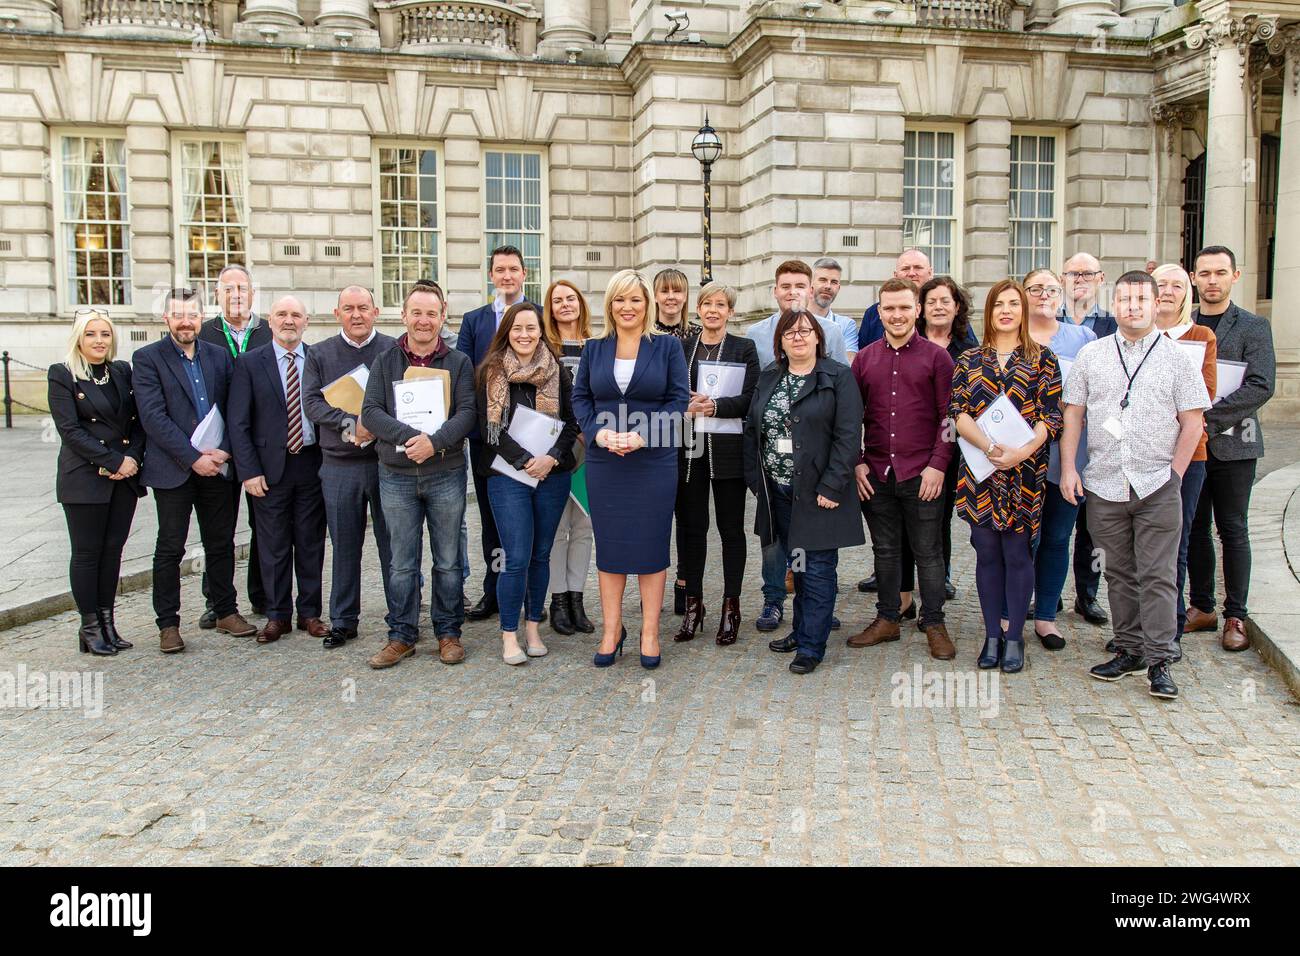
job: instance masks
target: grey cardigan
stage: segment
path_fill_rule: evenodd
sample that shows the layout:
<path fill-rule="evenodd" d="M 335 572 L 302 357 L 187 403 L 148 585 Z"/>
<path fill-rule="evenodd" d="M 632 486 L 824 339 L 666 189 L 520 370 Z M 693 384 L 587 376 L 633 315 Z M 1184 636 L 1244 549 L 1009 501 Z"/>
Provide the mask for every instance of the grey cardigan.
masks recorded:
<path fill-rule="evenodd" d="M 1208 435 L 1208 451 L 1221 461 L 1257 459 L 1264 456 L 1263 436 L 1258 414 L 1260 408 L 1273 396 L 1275 388 L 1275 356 L 1270 321 L 1230 303 L 1229 309 L 1221 316 L 1215 333 L 1219 360 L 1245 362 L 1248 366 L 1242 386 L 1234 393 L 1215 404 L 1205 414 Z M 1196 310 L 1193 319 L 1198 324 L 1207 325 Z M 1234 434 L 1223 434 L 1231 428 Z"/>

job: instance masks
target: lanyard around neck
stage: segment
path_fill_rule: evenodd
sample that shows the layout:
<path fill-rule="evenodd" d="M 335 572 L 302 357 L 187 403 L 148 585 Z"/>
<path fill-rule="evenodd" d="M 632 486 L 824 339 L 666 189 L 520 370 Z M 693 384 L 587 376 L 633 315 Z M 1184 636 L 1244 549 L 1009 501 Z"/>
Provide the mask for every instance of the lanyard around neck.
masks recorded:
<path fill-rule="evenodd" d="M 1118 357 L 1127 380 L 1127 386 L 1120 404 L 1121 411 L 1129 406 L 1129 397 L 1133 383 L 1141 369 L 1163 335 L 1156 336 L 1156 341 L 1153 341 L 1132 373 L 1130 374 L 1121 349 L 1119 341 L 1120 335 L 1115 335 L 1115 343 Z"/>
<path fill-rule="evenodd" d="M 249 338 L 251 331 L 251 322 L 246 326 L 243 333 L 238 341 L 232 336 L 228 325 L 223 317 L 221 325 L 222 330 L 227 342 L 233 358 L 238 358 L 243 350 L 243 345 Z"/>

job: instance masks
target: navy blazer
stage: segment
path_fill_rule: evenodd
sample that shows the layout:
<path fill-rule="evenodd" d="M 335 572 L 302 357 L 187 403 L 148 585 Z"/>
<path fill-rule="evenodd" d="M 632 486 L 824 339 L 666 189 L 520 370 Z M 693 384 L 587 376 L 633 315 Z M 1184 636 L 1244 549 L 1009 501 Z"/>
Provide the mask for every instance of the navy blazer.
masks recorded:
<path fill-rule="evenodd" d="M 585 435 L 588 461 L 607 462 L 618 457 L 595 443 L 595 434 L 606 427 L 618 431 L 636 431 L 647 441 L 647 447 L 634 453 L 640 460 L 667 458 L 675 463 L 682 436 L 681 431 L 689 401 L 689 387 L 685 355 L 680 342 L 674 335 L 648 335 L 640 345 L 633 374 L 626 393 L 620 390 L 614 376 L 614 362 L 617 345 L 617 336 L 588 340 L 583 350 L 573 389 L 573 411 Z"/>
<path fill-rule="evenodd" d="M 490 302 L 485 305 L 466 313 L 462 319 L 455 346 L 456 350 L 468 356 L 476 372 L 486 355 L 497 328 L 494 303 Z M 482 442 L 477 423 L 468 436 L 472 442 Z"/>
<path fill-rule="evenodd" d="M 287 404 L 273 345 L 266 344 L 245 352 L 234 366 L 229 398 L 228 430 L 238 479 L 243 481 L 262 475 L 270 487 L 276 485 L 282 478 L 288 453 L 288 431 Z M 304 357 L 310 348 L 304 343 Z"/>
<path fill-rule="evenodd" d="M 178 487 L 188 479 L 193 464 L 201 454 L 191 446 L 190 439 L 200 420 L 193 400 L 192 388 L 176 346 L 168 335 L 135 351 L 133 358 L 133 384 L 138 415 L 146 434 L 146 451 L 142 474 L 145 487 L 169 489 Z M 225 417 L 233 364 L 228 350 L 196 339 L 196 353 L 202 369 L 208 400 Z M 220 449 L 230 452 L 229 429 Z M 233 479 L 234 469 L 227 469 L 226 479 Z"/>

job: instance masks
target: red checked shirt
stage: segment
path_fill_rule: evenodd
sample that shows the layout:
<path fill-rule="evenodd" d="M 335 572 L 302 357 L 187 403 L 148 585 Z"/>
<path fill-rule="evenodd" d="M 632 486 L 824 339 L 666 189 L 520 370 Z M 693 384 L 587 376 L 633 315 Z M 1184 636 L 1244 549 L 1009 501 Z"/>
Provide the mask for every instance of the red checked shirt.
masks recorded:
<path fill-rule="evenodd" d="M 928 466 L 944 473 L 950 463 L 956 434 L 946 441 L 946 420 L 952 387 L 954 363 L 946 350 L 915 331 L 906 344 L 896 350 L 885 337 L 872 343 L 856 353 L 851 369 L 862 395 L 864 407 L 864 448 L 861 460 L 869 466 L 871 477 L 885 479 L 892 467 L 897 482 L 912 480 Z"/>

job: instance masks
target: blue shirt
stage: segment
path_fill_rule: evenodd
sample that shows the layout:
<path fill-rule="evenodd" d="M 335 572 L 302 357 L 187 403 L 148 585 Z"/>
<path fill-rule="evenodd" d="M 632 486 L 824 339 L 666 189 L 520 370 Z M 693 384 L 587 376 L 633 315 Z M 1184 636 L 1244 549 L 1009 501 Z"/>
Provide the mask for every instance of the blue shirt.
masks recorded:
<path fill-rule="evenodd" d="M 872 343 L 884 338 L 884 331 L 883 324 L 879 317 L 879 304 L 875 303 L 868 308 L 864 314 L 858 333 L 858 351 L 862 350 Z"/>
<path fill-rule="evenodd" d="M 1091 310 L 1087 313 L 1082 321 L 1075 327 L 1084 328 L 1095 333 L 1097 318 L 1113 318 L 1112 314 L 1101 308 L 1100 303 L 1095 303 Z M 1058 320 L 1064 325 L 1076 325 L 1067 310 L 1066 306 L 1063 304 L 1057 315 Z M 1073 358 L 1073 352 L 1069 357 Z"/>
<path fill-rule="evenodd" d="M 1082 347 L 1097 338 L 1092 329 L 1084 324 L 1075 325 L 1068 319 L 1060 318 L 1058 329 L 1048 346 L 1059 358 L 1072 362 Z M 1059 441 L 1053 441 L 1049 448 L 1049 467 L 1047 477 L 1048 481 L 1060 485 L 1060 460 Z M 1076 457 L 1076 469 L 1081 476 L 1088 460 L 1086 433 L 1086 428 L 1081 437 Z M 1063 372 L 1061 384 L 1069 376 Z"/>
<path fill-rule="evenodd" d="M 762 320 L 749 327 L 746 333 L 749 338 L 755 342 L 760 368 L 766 368 L 775 363 L 775 355 L 773 349 L 775 330 L 781 313 L 775 313 L 766 320 Z M 817 318 L 825 337 L 825 344 L 827 356 L 845 365 L 849 364 L 843 333 L 832 319 L 833 314 L 825 318 Z"/>
<path fill-rule="evenodd" d="M 286 398 L 287 406 L 288 388 L 288 363 L 285 357 L 292 354 L 298 374 L 300 410 L 303 424 L 302 434 L 304 446 L 315 444 L 316 440 L 313 424 L 306 415 L 305 404 L 301 401 L 302 391 L 302 378 L 305 361 L 305 350 L 301 341 L 292 353 L 282 348 L 279 343 L 273 340 L 272 345 L 281 382 Z"/>
<path fill-rule="evenodd" d="M 206 385 L 199 356 L 199 343 L 195 342 L 194 359 L 189 358 L 175 340 L 171 339 L 173 346 L 180 357 L 191 387 L 192 398 L 199 423 L 203 421 L 211 409 L 211 404 L 206 392 Z"/>
<path fill-rule="evenodd" d="M 835 323 L 843 335 L 846 349 L 855 353 L 859 350 L 858 343 L 858 325 L 852 318 L 838 314 L 833 311 L 829 311 L 827 317 Z"/>

